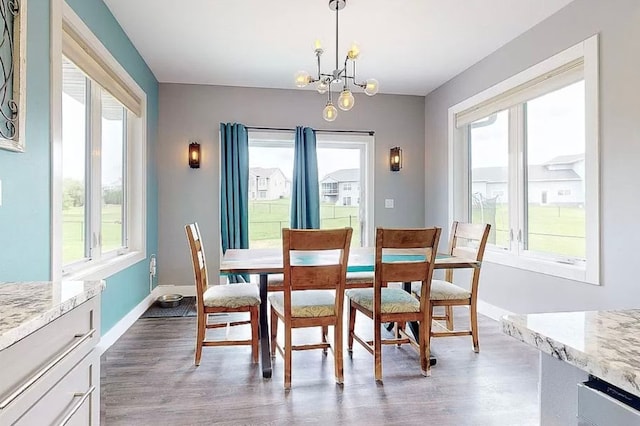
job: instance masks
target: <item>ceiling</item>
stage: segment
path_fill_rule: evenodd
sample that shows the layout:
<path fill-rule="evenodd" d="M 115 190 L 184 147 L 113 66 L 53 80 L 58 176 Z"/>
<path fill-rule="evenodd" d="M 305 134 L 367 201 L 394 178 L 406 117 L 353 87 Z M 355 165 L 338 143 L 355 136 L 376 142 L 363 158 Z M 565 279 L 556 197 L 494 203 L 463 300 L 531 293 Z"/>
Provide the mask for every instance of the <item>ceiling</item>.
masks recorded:
<path fill-rule="evenodd" d="M 184 83 L 271 88 L 294 88 L 294 73 L 300 69 L 316 74 L 314 40 L 320 39 L 325 49 L 321 71 L 329 73 L 335 68 L 335 13 L 329 9 L 328 0 L 180 0 L 104 0 L 129 37 L 160 82 Z M 380 82 L 380 93 L 425 95 L 568 4 L 571 0 L 347 0 L 347 6 L 339 12 L 339 54 L 341 63 L 349 46 L 355 41 L 360 45 L 361 52 L 357 67 L 359 81 L 374 77 Z"/>

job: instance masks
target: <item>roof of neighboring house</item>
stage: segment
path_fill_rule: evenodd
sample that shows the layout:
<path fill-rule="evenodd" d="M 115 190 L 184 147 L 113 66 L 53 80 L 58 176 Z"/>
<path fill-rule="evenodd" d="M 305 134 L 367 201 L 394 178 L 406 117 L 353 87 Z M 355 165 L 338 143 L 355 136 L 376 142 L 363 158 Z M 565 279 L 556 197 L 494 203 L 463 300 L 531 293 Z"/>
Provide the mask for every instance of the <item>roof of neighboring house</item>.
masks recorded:
<path fill-rule="evenodd" d="M 581 154 L 564 155 L 555 157 L 548 161 L 543 164 L 544 165 L 568 164 L 572 164 L 585 159 L 585 153 L 579 153 Z"/>
<path fill-rule="evenodd" d="M 581 180 L 580 176 L 574 171 L 569 169 L 555 170 L 549 170 L 545 165 L 530 165 L 528 169 L 528 179 L 531 181 L 556 181 L 577 180 Z M 485 182 L 492 183 L 507 182 L 507 176 L 508 172 L 506 167 L 484 167 L 472 169 L 472 182 Z"/>
<path fill-rule="evenodd" d="M 343 169 L 337 170 L 326 175 L 322 178 L 320 182 L 328 180 L 332 180 L 338 182 L 356 182 L 360 180 L 360 168 L 355 168 L 353 169 Z"/>
<path fill-rule="evenodd" d="M 259 177 L 269 177 L 278 172 L 284 175 L 282 172 L 279 168 L 270 168 L 254 167 L 249 169 L 249 174 L 252 175 Z"/>

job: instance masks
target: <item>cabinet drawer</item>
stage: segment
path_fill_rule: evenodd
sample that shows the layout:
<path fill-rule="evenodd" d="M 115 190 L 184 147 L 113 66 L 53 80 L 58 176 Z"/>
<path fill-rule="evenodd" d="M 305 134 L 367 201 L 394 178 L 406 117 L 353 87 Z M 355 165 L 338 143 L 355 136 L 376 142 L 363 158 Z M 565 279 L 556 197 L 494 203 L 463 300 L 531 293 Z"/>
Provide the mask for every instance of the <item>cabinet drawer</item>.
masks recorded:
<path fill-rule="evenodd" d="M 100 296 L 87 301 L 16 343 L 0 352 L 0 363 L 3 367 L 2 375 L 3 379 L 0 383 L 0 419 L 4 418 L 4 413 L 10 410 L 13 404 L 24 408 L 33 405 L 43 394 L 63 377 L 67 372 L 90 352 L 100 339 L 99 318 Z"/>
<path fill-rule="evenodd" d="M 16 426 L 53 425 L 97 425 L 99 421 L 99 401 L 99 358 L 96 352 L 92 351 L 88 356 L 77 365 L 54 386 L 34 405 L 13 423 Z"/>
<path fill-rule="evenodd" d="M 578 383 L 578 419 L 584 424 L 596 426 L 627 425 L 636 425 L 640 424 L 640 412 L 626 404 L 621 402 L 602 392 L 585 385 L 586 384 Z"/>

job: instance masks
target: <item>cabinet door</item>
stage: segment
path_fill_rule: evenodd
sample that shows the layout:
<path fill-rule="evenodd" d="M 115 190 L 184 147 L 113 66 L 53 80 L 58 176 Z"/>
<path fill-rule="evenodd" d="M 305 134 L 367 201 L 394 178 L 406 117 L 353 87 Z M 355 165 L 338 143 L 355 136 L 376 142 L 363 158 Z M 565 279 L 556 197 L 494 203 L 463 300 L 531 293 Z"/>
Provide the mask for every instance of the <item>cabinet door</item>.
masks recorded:
<path fill-rule="evenodd" d="M 77 365 L 53 387 L 14 424 L 18 426 L 45 425 L 99 425 L 99 394 L 100 390 L 99 357 L 95 351 L 93 351 Z"/>

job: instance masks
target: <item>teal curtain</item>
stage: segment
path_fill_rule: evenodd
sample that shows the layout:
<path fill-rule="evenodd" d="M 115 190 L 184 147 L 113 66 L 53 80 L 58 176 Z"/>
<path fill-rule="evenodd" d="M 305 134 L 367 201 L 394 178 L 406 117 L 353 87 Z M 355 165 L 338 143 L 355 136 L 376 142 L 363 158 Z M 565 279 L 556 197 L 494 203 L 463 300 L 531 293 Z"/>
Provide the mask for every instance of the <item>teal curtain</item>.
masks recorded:
<path fill-rule="evenodd" d="M 296 129 L 294 149 L 294 162 L 291 205 L 291 216 L 290 225 L 292 229 L 320 229 L 320 212 L 319 185 L 315 131 L 311 128 L 298 126 Z"/>
<path fill-rule="evenodd" d="M 221 232 L 223 253 L 230 248 L 249 248 L 248 225 L 248 184 L 249 162 L 248 136 L 246 128 L 243 124 L 220 123 L 221 180 L 220 197 Z M 238 277 L 229 276 L 230 282 L 238 282 Z"/>

